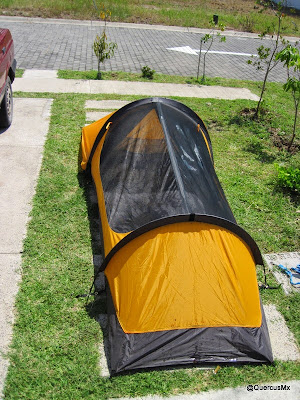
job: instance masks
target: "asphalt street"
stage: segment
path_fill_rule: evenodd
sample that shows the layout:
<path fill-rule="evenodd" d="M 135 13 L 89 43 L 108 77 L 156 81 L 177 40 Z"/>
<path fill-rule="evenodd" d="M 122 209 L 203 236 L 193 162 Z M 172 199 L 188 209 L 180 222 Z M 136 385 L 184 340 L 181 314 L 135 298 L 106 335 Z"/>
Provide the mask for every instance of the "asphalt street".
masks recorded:
<path fill-rule="evenodd" d="M 90 21 L 60 20 L 48 19 L 0 16 L 0 26 L 11 30 L 15 43 L 15 49 L 18 68 L 29 69 L 40 69 L 97 70 L 97 60 L 91 48 L 96 35 L 102 32 L 103 26 L 102 22 Z M 200 40 L 207 31 L 202 29 L 135 24 L 115 23 L 110 22 L 107 26 L 107 32 L 108 40 L 117 43 L 118 47 L 114 57 L 110 60 L 105 61 L 103 70 L 134 72 L 140 73 L 143 66 L 148 66 L 158 72 L 166 74 L 186 76 L 196 76 L 199 56 Z M 257 48 L 262 45 L 269 47 L 271 43 L 270 39 L 261 39 L 255 34 L 225 31 L 226 41 L 221 43 L 217 37 L 210 52 L 206 58 L 206 76 L 253 80 L 263 80 L 264 72 L 247 63 L 251 56 L 257 54 Z M 269 81 L 286 81 L 286 72 L 281 64 L 272 70 L 269 76 Z M 201 59 L 203 63 L 204 52 Z"/>

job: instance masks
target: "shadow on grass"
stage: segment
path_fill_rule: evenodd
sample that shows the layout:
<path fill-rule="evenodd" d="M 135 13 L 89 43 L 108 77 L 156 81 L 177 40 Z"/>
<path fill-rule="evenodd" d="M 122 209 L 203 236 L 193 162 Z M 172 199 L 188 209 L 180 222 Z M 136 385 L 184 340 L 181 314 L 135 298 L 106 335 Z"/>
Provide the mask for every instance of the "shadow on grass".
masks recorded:
<path fill-rule="evenodd" d="M 258 134 L 257 133 L 262 131 L 262 129 L 261 125 L 257 120 L 253 120 L 251 117 L 245 116 L 241 114 L 239 114 L 234 116 L 229 120 L 229 124 L 234 125 L 238 125 L 236 126 L 244 128 L 243 127 L 247 128 L 247 130 L 254 134 Z"/>
<path fill-rule="evenodd" d="M 78 172 L 77 176 L 78 182 L 83 191 L 88 215 L 90 231 L 91 247 L 93 256 L 94 274 L 94 290 L 92 295 L 87 297 L 85 308 L 88 315 L 98 323 L 101 330 L 103 339 L 100 344 L 101 370 L 101 374 L 104 378 L 110 376 L 110 371 L 109 362 L 110 358 L 109 351 L 107 320 L 107 308 L 105 290 L 105 278 L 103 273 L 98 273 L 104 258 L 102 231 L 98 206 L 97 196 L 94 184 L 91 175 L 88 171 L 82 171 L 80 166 L 81 158 L 81 154 L 79 150 L 78 159 Z"/>
<path fill-rule="evenodd" d="M 84 191 L 84 196 L 87 208 L 90 229 L 91 239 L 91 246 L 94 257 L 102 256 L 102 251 L 103 247 L 102 245 L 101 230 L 101 226 L 96 193 L 92 179 L 88 172 L 83 171 L 79 172 L 77 177 L 80 186 Z"/>
<path fill-rule="evenodd" d="M 299 207 L 300 205 L 300 193 L 298 192 L 292 192 L 288 189 L 281 186 L 279 185 L 281 184 L 276 183 L 274 187 L 273 193 L 281 193 L 285 195 L 287 197 L 289 197 L 290 201 L 297 207 Z"/>
<path fill-rule="evenodd" d="M 264 142 L 270 135 L 267 125 L 269 121 L 270 116 L 265 109 L 259 120 L 254 117 L 255 113 L 255 109 L 243 108 L 238 114 L 234 116 L 230 119 L 229 123 L 233 125 L 237 125 L 239 127 L 245 128 L 252 136 L 246 145 L 245 144 L 244 150 L 255 155 L 257 160 L 258 160 L 262 163 L 273 163 L 276 159 L 276 155 L 272 151 L 272 145 L 270 148 L 270 144 L 266 145 Z"/>
<path fill-rule="evenodd" d="M 250 108 L 246 107 L 242 109 L 235 115 L 230 119 L 229 123 L 237 125 L 240 127 L 246 127 L 255 134 L 260 133 L 267 133 L 267 126 L 272 120 L 272 113 L 267 109 L 261 109 L 258 117 L 255 116 L 256 108 Z"/>
<path fill-rule="evenodd" d="M 103 294 L 95 296 L 95 298 L 91 298 L 91 299 L 92 300 L 87 303 L 86 302 L 85 308 L 87 312 L 91 319 L 99 320 L 98 319 L 99 315 L 101 314 L 105 314 L 107 313 L 106 300 L 104 292 Z"/>
<path fill-rule="evenodd" d="M 88 214 L 89 223 L 91 238 L 91 246 L 93 255 L 94 263 L 94 267 L 100 266 L 102 262 L 103 258 L 103 244 L 102 231 L 99 212 L 98 205 L 96 190 L 89 169 L 85 170 L 82 170 L 81 165 L 82 156 L 81 151 L 81 144 L 78 153 L 78 172 L 77 177 L 79 185 L 83 190 L 85 200 Z"/>
<path fill-rule="evenodd" d="M 255 140 L 251 140 L 244 148 L 244 150 L 251 153 L 255 155 L 257 160 L 258 160 L 262 163 L 272 163 L 276 160 L 276 156 L 273 154 L 267 149 L 265 147 L 261 140 L 257 139 Z"/>
<path fill-rule="evenodd" d="M 100 365 L 101 375 L 103 378 L 107 378 L 111 376 L 110 357 L 110 353 L 108 325 L 108 321 L 106 301 L 106 296 L 103 292 L 102 294 L 96 296 L 94 300 L 86 305 L 86 311 L 91 319 L 93 319 L 98 323 L 100 328 L 102 332 L 102 339 L 99 346 L 100 358 Z"/>
<path fill-rule="evenodd" d="M 102 264 L 104 258 L 102 230 L 98 206 L 97 196 L 93 181 L 91 176 L 89 172 L 84 171 L 80 170 L 77 175 L 78 181 L 80 186 L 83 190 L 88 216 L 90 232 L 91 246 L 93 256 L 94 274 L 94 285 L 96 293 L 100 293 L 104 291 L 105 285 L 104 274 L 99 273 L 100 268 Z"/>

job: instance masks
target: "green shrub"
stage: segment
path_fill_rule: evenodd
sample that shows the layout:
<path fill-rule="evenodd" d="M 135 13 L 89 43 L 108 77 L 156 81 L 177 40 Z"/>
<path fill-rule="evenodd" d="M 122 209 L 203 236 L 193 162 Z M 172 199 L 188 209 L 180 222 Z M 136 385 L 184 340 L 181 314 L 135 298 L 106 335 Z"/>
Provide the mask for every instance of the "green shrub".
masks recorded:
<path fill-rule="evenodd" d="M 156 70 L 151 70 L 151 68 L 147 66 L 143 66 L 145 67 L 142 67 L 141 72 L 142 70 L 142 77 L 145 78 L 149 79 L 153 79 L 155 71 Z"/>
<path fill-rule="evenodd" d="M 293 193 L 299 194 L 300 192 L 300 169 L 295 167 L 289 166 L 290 167 L 280 166 L 276 164 L 275 165 L 278 174 L 277 177 L 277 183 L 280 187 L 289 191 Z"/>

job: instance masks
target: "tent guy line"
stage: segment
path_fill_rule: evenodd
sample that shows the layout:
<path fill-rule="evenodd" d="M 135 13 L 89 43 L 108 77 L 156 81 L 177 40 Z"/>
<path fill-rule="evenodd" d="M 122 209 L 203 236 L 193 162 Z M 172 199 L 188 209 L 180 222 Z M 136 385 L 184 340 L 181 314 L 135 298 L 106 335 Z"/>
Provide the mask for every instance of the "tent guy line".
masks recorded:
<path fill-rule="evenodd" d="M 258 55 L 249 53 L 235 52 L 210 50 L 210 51 L 205 50 L 201 50 L 201 53 L 206 53 L 208 52 L 212 54 L 229 55 L 239 56 L 252 57 L 258 57 Z M 187 54 L 198 55 L 200 50 L 194 49 L 193 49 L 189 46 L 185 46 L 181 47 L 167 48 L 167 50 L 175 51 L 185 53 Z"/>

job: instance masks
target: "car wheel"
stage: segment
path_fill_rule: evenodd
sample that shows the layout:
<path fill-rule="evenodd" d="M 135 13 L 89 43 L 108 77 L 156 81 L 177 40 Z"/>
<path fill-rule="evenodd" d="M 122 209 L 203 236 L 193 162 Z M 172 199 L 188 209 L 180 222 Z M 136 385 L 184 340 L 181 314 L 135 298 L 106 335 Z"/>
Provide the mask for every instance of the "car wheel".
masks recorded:
<path fill-rule="evenodd" d="M 0 106 L 0 126 L 4 128 L 8 128 L 11 124 L 12 123 L 13 111 L 13 98 L 11 82 L 9 77 L 8 76 L 6 84 L 5 93 Z"/>

